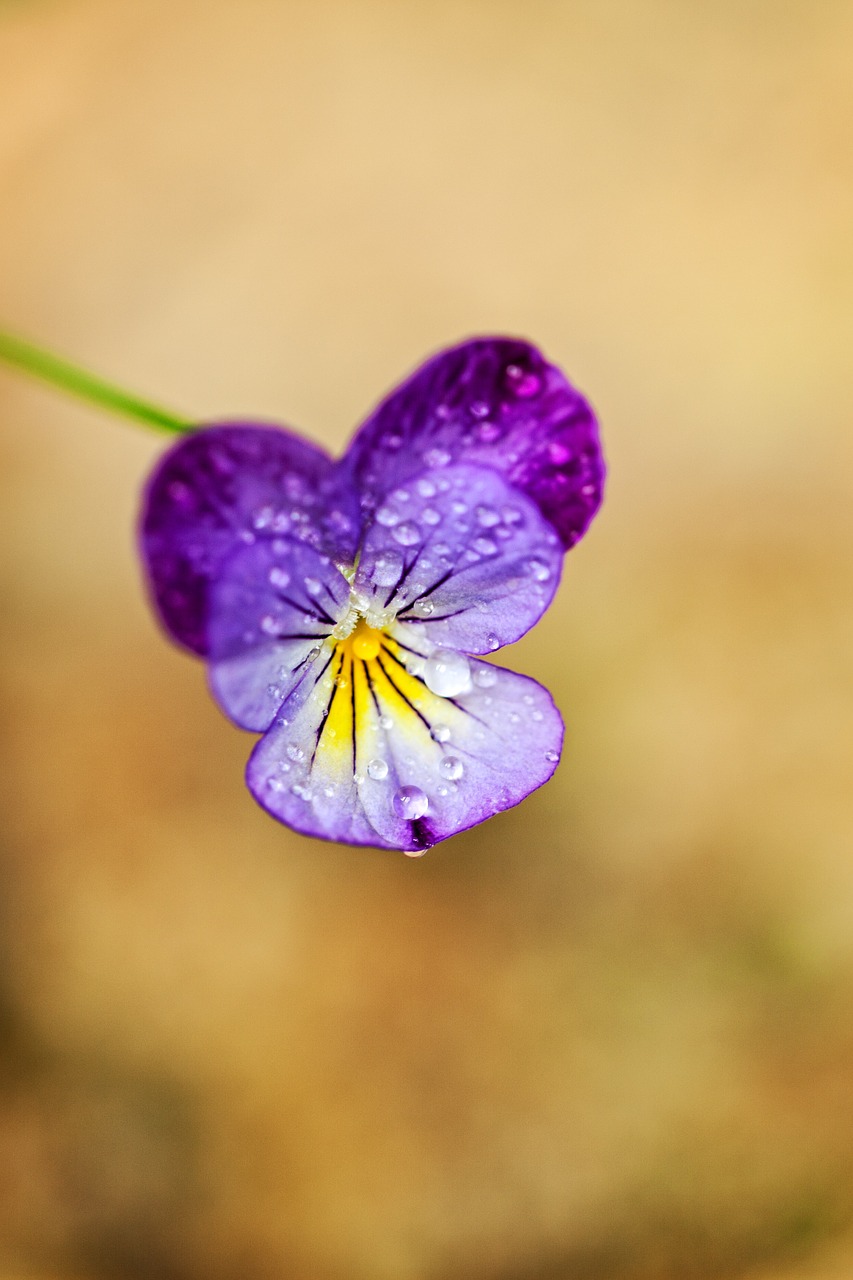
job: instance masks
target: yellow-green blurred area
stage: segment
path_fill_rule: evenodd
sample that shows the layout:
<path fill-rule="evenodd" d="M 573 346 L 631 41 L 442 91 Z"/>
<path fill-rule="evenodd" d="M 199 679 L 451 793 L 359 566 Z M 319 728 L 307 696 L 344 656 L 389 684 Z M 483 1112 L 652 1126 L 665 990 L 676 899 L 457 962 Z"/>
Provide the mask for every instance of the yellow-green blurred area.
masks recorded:
<path fill-rule="evenodd" d="M 252 742 L 215 709 L 201 667 L 162 637 L 147 607 L 133 539 L 141 482 L 167 442 L 0 370 L 0 1280 L 846 1280 L 853 1275 L 853 378 L 853 6 L 831 0 L 0 0 L 0 322 L 181 412 L 286 420 L 337 452 L 376 399 L 432 350 L 476 333 L 530 336 L 588 393 L 600 414 L 611 475 L 605 505 L 586 539 L 570 553 L 558 599 L 534 632 L 500 658 L 551 688 L 568 724 L 567 745 L 556 779 L 521 806 L 420 859 L 313 843 L 272 822 L 249 798 L 241 775 Z"/>

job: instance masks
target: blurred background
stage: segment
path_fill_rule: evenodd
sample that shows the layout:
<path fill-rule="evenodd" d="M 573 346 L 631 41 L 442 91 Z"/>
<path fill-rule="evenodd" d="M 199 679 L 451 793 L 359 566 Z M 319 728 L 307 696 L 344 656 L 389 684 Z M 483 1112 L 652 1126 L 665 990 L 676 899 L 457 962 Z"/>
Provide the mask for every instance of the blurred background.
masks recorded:
<path fill-rule="evenodd" d="M 702 1280 L 843 1280 L 853 1275 L 853 545 L 850 347 L 853 336 L 853 6 L 843 0 L 429 0 L 0 0 L 0 322 L 164 403 L 201 418 L 245 414 L 288 421 L 337 452 L 375 400 L 432 350 L 477 332 L 532 337 L 598 407 L 611 471 L 606 504 L 585 541 L 571 553 L 555 607 L 505 659 L 551 688 L 569 726 L 557 778 L 518 809 L 432 850 L 424 860 L 313 843 L 277 826 L 254 805 L 241 780 L 252 739 L 226 723 L 206 693 L 203 668 L 163 639 L 146 605 L 133 538 L 141 482 L 167 440 L 86 409 L 0 368 L 0 1280 Z"/>

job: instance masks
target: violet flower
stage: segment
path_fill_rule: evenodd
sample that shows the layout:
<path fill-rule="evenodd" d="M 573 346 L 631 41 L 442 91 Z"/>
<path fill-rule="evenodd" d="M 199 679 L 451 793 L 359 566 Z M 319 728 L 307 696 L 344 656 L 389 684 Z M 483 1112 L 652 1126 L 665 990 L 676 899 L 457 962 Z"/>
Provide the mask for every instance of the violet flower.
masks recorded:
<path fill-rule="evenodd" d="M 262 735 L 248 762 L 247 782 L 252 795 L 272 816 L 305 834 L 360 845 L 396 848 L 416 857 L 430 846 L 515 804 L 550 778 L 560 756 L 564 726 L 548 692 L 534 681 L 481 660 L 523 636 L 549 606 L 558 584 L 564 551 L 581 537 L 600 504 L 604 471 L 594 414 L 557 368 L 526 342 L 488 337 L 467 342 L 431 359 L 387 398 L 362 425 L 339 462 L 281 427 L 227 423 L 196 430 L 163 456 L 147 487 L 140 535 L 153 598 L 165 628 L 178 643 L 207 660 L 211 687 L 222 709 L 238 726 Z"/>

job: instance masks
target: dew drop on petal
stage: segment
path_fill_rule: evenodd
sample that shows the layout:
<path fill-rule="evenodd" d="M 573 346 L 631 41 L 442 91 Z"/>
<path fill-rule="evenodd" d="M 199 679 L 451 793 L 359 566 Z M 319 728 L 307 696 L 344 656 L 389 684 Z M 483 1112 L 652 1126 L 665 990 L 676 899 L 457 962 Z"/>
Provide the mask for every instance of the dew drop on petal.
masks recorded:
<path fill-rule="evenodd" d="M 304 580 L 305 589 L 308 594 L 315 597 L 322 591 L 323 584 L 318 579 L 311 577 L 306 577 Z"/>
<path fill-rule="evenodd" d="M 403 568 L 403 559 L 401 554 L 395 551 L 388 551 L 377 557 L 372 574 L 373 580 L 378 586 L 393 586 L 398 580 Z"/>
<path fill-rule="evenodd" d="M 426 597 L 415 601 L 412 607 L 414 614 L 419 617 L 424 618 L 431 616 L 435 608 L 434 602 Z"/>
<path fill-rule="evenodd" d="M 494 651 L 500 647 L 500 642 L 498 637 L 493 633 L 489 633 L 486 637 L 486 643 L 489 650 Z"/>
<path fill-rule="evenodd" d="M 421 849 L 405 850 L 403 851 L 405 856 L 412 859 L 418 859 L 424 856 L 427 851 L 426 847 Z"/>
<path fill-rule="evenodd" d="M 370 761 L 367 766 L 367 773 L 370 778 L 379 781 L 384 780 L 387 776 L 389 771 L 387 762 L 379 758 L 375 758 Z"/>
<path fill-rule="evenodd" d="M 559 757 L 558 753 L 552 750 L 545 751 L 545 759 L 550 762 L 554 762 L 558 761 Z"/>
<path fill-rule="evenodd" d="M 537 582 L 546 582 L 551 576 L 551 568 L 543 561 L 535 557 L 526 562 L 525 569 L 528 574 Z"/>
<path fill-rule="evenodd" d="M 476 686 L 483 689 L 489 688 L 494 686 L 497 680 L 497 673 L 493 667 L 487 666 L 478 666 L 473 673 L 473 681 Z"/>
<path fill-rule="evenodd" d="M 435 526 L 441 523 L 441 515 L 434 507 L 427 507 L 421 514 L 421 518 L 426 525 L 431 526 Z"/>
<path fill-rule="evenodd" d="M 268 576 L 271 586 L 278 589 L 286 589 L 290 582 L 290 574 L 285 570 L 275 565 L 270 571 Z"/>
<path fill-rule="evenodd" d="M 414 522 L 408 521 L 397 526 L 393 529 L 392 536 L 400 545 L 408 547 L 413 546 L 421 541 L 421 533 L 419 527 Z"/>
<path fill-rule="evenodd" d="M 426 661 L 424 673 L 424 678 L 428 688 L 435 694 L 445 697 L 451 697 L 467 691 L 471 684 L 470 667 L 466 657 L 454 650 L 439 648 L 434 651 Z"/>
<path fill-rule="evenodd" d="M 440 773 L 449 780 L 455 781 L 461 778 L 464 773 L 464 767 L 462 762 L 459 758 L 452 756 L 448 756 L 443 758 L 439 766 Z"/>
<path fill-rule="evenodd" d="M 495 554 L 497 550 L 497 544 L 490 538 L 482 536 L 474 539 L 473 547 L 475 551 L 484 556 L 489 556 Z"/>
<path fill-rule="evenodd" d="M 475 512 L 478 523 L 484 528 L 491 528 L 500 523 L 500 515 L 492 508 L 486 505 L 478 505 Z"/>
<path fill-rule="evenodd" d="M 435 724 L 431 731 L 431 735 L 436 742 L 441 743 L 445 743 L 450 739 L 451 733 L 449 727 L 443 724 Z"/>
<path fill-rule="evenodd" d="M 418 786 L 408 785 L 400 788 L 395 792 L 392 803 L 394 811 L 398 817 L 411 821 L 417 820 L 425 815 L 428 809 L 428 797 Z"/>
<path fill-rule="evenodd" d="M 416 488 L 419 495 L 424 498 L 429 498 L 434 496 L 436 492 L 436 486 L 434 482 L 427 477 L 423 477 L 417 481 Z"/>
<path fill-rule="evenodd" d="M 424 460 L 429 467 L 440 467 L 448 465 L 451 460 L 451 454 L 445 449 L 437 447 L 428 450 L 424 455 Z"/>
<path fill-rule="evenodd" d="M 376 521 L 385 527 L 392 527 L 398 524 L 400 518 L 398 513 L 392 508 L 386 505 L 382 505 L 376 512 Z"/>
<path fill-rule="evenodd" d="M 295 762 L 300 761 L 304 758 L 304 750 L 292 743 L 286 747 L 286 753 L 290 760 Z"/>
<path fill-rule="evenodd" d="M 394 723 L 392 717 L 386 714 L 384 714 L 379 716 L 379 724 L 382 729 L 386 731 L 392 729 Z"/>
<path fill-rule="evenodd" d="M 483 443 L 493 443 L 501 436 L 501 427 L 496 423 L 490 420 L 486 420 L 479 423 L 476 432 L 478 440 Z"/>

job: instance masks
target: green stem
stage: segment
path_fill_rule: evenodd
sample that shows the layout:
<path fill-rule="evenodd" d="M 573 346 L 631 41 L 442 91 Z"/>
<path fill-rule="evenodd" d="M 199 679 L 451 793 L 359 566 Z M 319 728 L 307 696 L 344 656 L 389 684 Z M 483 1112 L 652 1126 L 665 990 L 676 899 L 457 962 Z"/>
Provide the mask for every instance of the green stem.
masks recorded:
<path fill-rule="evenodd" d="M 195 424 L 121 389 L 50 353 L 0 330 L 0 360 L 43 380 L 52 385 L 107 410 L 142 423 L 175 433 L 184 433 L 192 430 Z"/>

